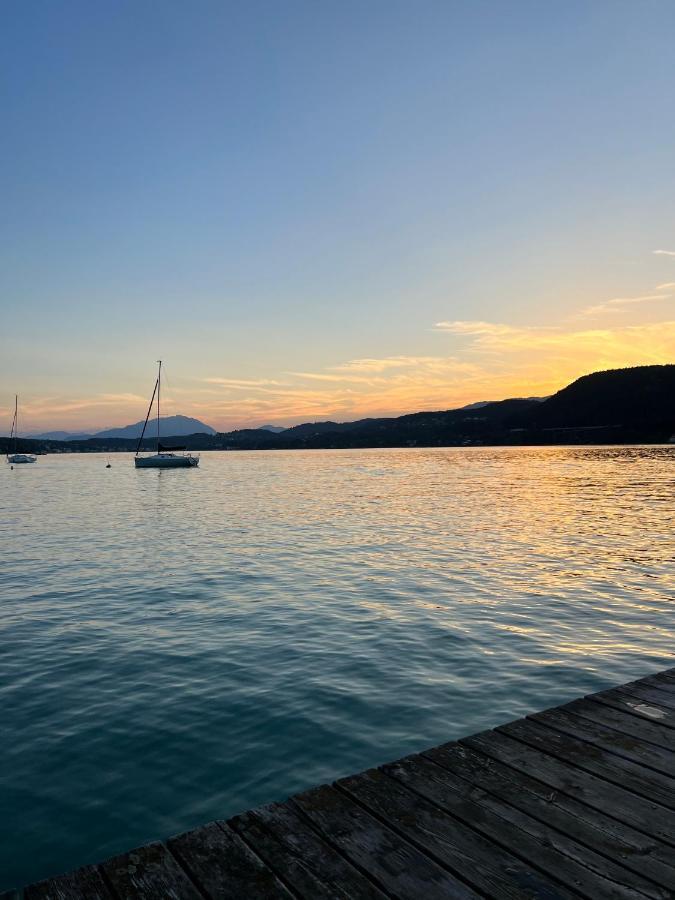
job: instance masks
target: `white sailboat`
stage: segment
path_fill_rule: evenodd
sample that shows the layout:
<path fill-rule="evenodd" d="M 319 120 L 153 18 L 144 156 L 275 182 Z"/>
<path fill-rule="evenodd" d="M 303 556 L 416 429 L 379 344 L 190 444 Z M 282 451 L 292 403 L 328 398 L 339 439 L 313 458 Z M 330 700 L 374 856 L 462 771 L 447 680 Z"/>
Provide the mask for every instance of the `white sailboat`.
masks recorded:
<path fill-rule="evenodd" d="M 37 459 L 36 455 L 17 452 L 18 430 L 18 395 L 15 395 L 15 409 L 10 436 L 10 442 L 13 437 L 14 445 L 14 453 L 7 453 L 7 462 L 11 464 L 22 464 L 35 463 Z"/>
<path fill-rule="evenodd" d="M 184 451 L 186 447 L 171 447 L 163 446 L 160 442 L 160 409 L 161 375 L 162 360 L 158 360 L 158 373 L 142 432 L 139 439 L 134 462 L 136 468 L 193 468 L 199 465 L 199 459 L 198 455 L 185 454 L 178 451 Z M 157 397 L 157 453 L 147 456 L 140 456 L 140 450 L 154 402 Z"/>

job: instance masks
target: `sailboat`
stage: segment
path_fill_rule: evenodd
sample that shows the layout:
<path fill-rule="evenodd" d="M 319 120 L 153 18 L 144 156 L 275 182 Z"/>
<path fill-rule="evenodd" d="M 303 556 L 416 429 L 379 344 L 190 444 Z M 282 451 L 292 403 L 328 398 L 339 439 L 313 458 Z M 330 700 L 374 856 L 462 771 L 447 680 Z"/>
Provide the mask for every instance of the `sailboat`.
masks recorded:
<path fill-rule="evenodd" d="M 7 462 L 11 464 L 19 464 L 36 463 L 37 457 L 32 454 L 17 453 L 18 429 L 18 395 L 15 395 L 15 410 L 10 435 L 10 442 L 13 437 L 14 445 L 14 453 L 7 453 Z"/>
<path fill-rule="evenodd" d="M 160 442 L 160 402 L 162 361 L 158 360 L 158 373 L 142 432 L 138 442 L 134 461 L 136 468 L 192 468 L 198 466 L 199 457 L 178 452 L 185 451 L 186 447 L 173 447 L 163 446 Z M 157 400 L 157 452 L 149 456 L 139 456 L 141 446 L 156 396 Z"/>

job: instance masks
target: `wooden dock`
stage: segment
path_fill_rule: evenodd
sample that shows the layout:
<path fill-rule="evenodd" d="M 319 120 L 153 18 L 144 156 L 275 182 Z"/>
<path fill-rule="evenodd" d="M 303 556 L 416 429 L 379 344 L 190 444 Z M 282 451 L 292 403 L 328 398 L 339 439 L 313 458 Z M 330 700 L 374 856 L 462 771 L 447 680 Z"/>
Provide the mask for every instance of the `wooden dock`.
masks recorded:
<path fill-rule="evenodd" d="M 675 898 L 675 668 L 577 700 L 456 742 L 445 744 L 292 797 L 121 855 L 107 861 L 1 896 L 31 900 L 96 900 L 241 898 L 384 898 L 548 898 Z"/>

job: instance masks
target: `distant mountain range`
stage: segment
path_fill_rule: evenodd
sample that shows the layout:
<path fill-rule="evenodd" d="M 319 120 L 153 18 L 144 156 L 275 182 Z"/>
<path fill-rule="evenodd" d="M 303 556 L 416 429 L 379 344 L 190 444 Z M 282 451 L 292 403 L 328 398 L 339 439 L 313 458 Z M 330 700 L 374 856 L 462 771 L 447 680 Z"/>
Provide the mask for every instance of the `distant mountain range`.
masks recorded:
<path fill-rule="evenodd" d="M 216 434 L 216 430 L 197 419 L 179 415 L 160 418 L 160 436 L 165 437 L 182 436 L 200 433 L 212 435 Z M 141 435 L 144 424 L 143 420 L 121 428 L 109 429 L 98 433 L 95 437 L 102 439 L 111 438 L 137 438 Z M 156 422 L 150 420 L 146 433 L 156 434 Z"/>
<path fill-rule="evenodd" d="M 598 372 L 582 377 L 548 398 L 521 398 L 471 404 L 460 409 L 415 413 L 397 417 L 364 419 L 352 422 L 338 423 L 330 421 L 307 423 L 280 430 L 280 426 L 269 426 L 218 433 L 198 420 L 177 416 L 161 421 L 176 424 L 161 428 L 163 438 L 177 438 L 191 450 L 231 450 L 437 446 L 621 443 L 664 443 L 675 437 L 675 365 L 654 365 Z M 66 451 L 134 450 L 143 422 L 121 429 L 112 429 L 91 437 L 79 437 L 66 441 L 51 438 L 19 441 L 25 450 Z M 152 448 L 154 439 L 152 432 L 144 439 L 144 447 Z M 7 448 L 8 440 L 0 438 L 0 450 Z"/>
<path fill-rule="evenodd" d="M 74 432 L 60 431 L 53 431 L 27 434 L 26 437 L 31 439 L 42 440 L 70 441 L 75 440 L 86 440 L 92 437 L 91 433 L 81 432 Z"/>
<path fill-rule="evenodd" d="M 461 407 L 462 410 L 466 410 L 479 409 L 488 406 L 492 403 L 500 401 L 479 401 L 477 402 L 471 403 Z M 528 398 L 520 398 L 523 399 L 539 402 L 542 402 L 549 397 L 530 397 Z"/>
<path fill-rule="evenodd" d="M 95 439 L 117 438 L 126 439 L 138 439 L 143 431 L 144 419 L 136 423 L 122 427 L 109 429 L 91 434 L 79 432 L 70 433 L 63 431 L 57 431 L 34 434 L 28 436 L 39 440 L 80 441 Z M 192 435 L 198 433 L 216 435 L 216 430 L 197 419 L 179 415 L 160 417 L 160 436 L 165 437 Z M 156 420 L 151 420 L 146 431 L 150 434 L 156 435 Z"/>

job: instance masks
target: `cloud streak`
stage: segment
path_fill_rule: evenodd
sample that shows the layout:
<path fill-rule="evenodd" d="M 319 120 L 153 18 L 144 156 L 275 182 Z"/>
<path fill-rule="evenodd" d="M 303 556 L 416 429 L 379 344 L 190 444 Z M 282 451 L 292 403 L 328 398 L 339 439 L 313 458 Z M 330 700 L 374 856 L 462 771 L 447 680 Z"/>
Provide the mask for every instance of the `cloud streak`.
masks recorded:
<path fill-rule="evenodd" d="M 451 320 L 437 322 L 433 330 L 462 345 L 450 355 L 400 355 L 352 359 L 316 372 L 300 371 L 285 373 L 294 383 L 238 396 L 223 383 L 221 398 L 208 398 L 203 407 L 204 413 L 226 420 L 226 424 L 262 424 L 267 421 L 284 424 L 321 419 L 346 420 L 368 416 L 384 416 L 419 410 L 447 409 L 478 400 L 550 394 L 581 375 L 597 370 L 634 365 L 672 362 L 675 357 L 675 321 L 606 327 L 518 326 L 498 322 Z M 616 308 L 642 303 L 643 297 L 613 298 Z"/>
<path fill-rule="evenodd" d="M 480 336 L 496 337 L 516 333 L 519 329 L 503 324 L 469 320 L 470 321 L 441 321 L 434 324 L 434 330 L 443 331 L 459 335 Z"/>
<path fill-rule="evenodd" d="M 477 320 L 444 320 L 432 326 L 447 352 L 434 355 L 411 354 L 356 358 L 313 371 L 284 372 L 282 377 L 238 378 L 213 375 L 179 387 L 180 405 L 174 400 L 166 410 L 194 416 L 222 430 L 259 425 L 269 422 L 285 425 L 328 419 L 341 421 L 371 416 L 390 416 L 412 411 L 447 409 L 475 401 L 550 394 L 581 375 L 601 369 L 675 361 L 675 315 L 666 321 L 617 325 L 615 320 L 605 327 L 589 327 L 582 323 L 546 327 Z M 72 399 L 46 395 L 23 404 L 25 429 L 36 431 L 54 427 L 75 428 L 135 422 L 145 413 L 147 398 L 132 392 Z M 636 307 L 654 294 L 640 297 L 616 297 L 611 302 L 617 309 Z"/>
<path fill-rule="evenodd" d="M 591 306 L 581 311 L 577 317 L 594 316 L 607 312 L 614 313 L 620 312 L 623 307 L 649 302 L 658 301 L 662 301 L 669 298 L 669 294 L 660 293 L 656 294 L 643 295 L 634 297 L 614 298 L 597 305 Z M 663 288 L 656 288 L 657 291 Z"/>
<path fill-rule="evenodd" d="M 284 382 L 268 379 L 242 379 L 228 378 L 211 377 L 202 379 L 205 383 L 235 388 L 245 388 L 249 389 L 264 388 L 271 386 L 283 386 Z"/>
<path fill-rule="evenodd" d="M 270 423 L 286 425 L 325 419 L 342 421 L 370 416 L 390 416 L 412 411 L 447 409 L 475 401 L 550 394 L 581 375 L 601 369 L 675 361 L 675 315 L 663 316 L 664 303 L 675 293 L 675 282 L 667 282 L 642 295 L 615 297 L 588 307 L 571 319 L 548 326 L 470 319 L 442 319 L 420 336 L 421 347 L 433 346 L 434 354 L 411 353 L 364 356 L 330 362 L 314 371 L 305 369 L 275 372 L 261 359 L 259 368 L 241 374 L 225 370 L 186 380 L 166 397 L 165 412 L 194 416 L 222 430 Z M 100 428 L 139 420 L 146 412 L 148 396 L 129 392 L 70 397 L 54 396 L 27 397 L 22 404 L 24 427 L 31 430 Z M 634 322 L 648 311 L 651 303 L 650 320 L 660 308 L 662 321 Z M 673 257 L 675 251 L 657 251 Z"/>

